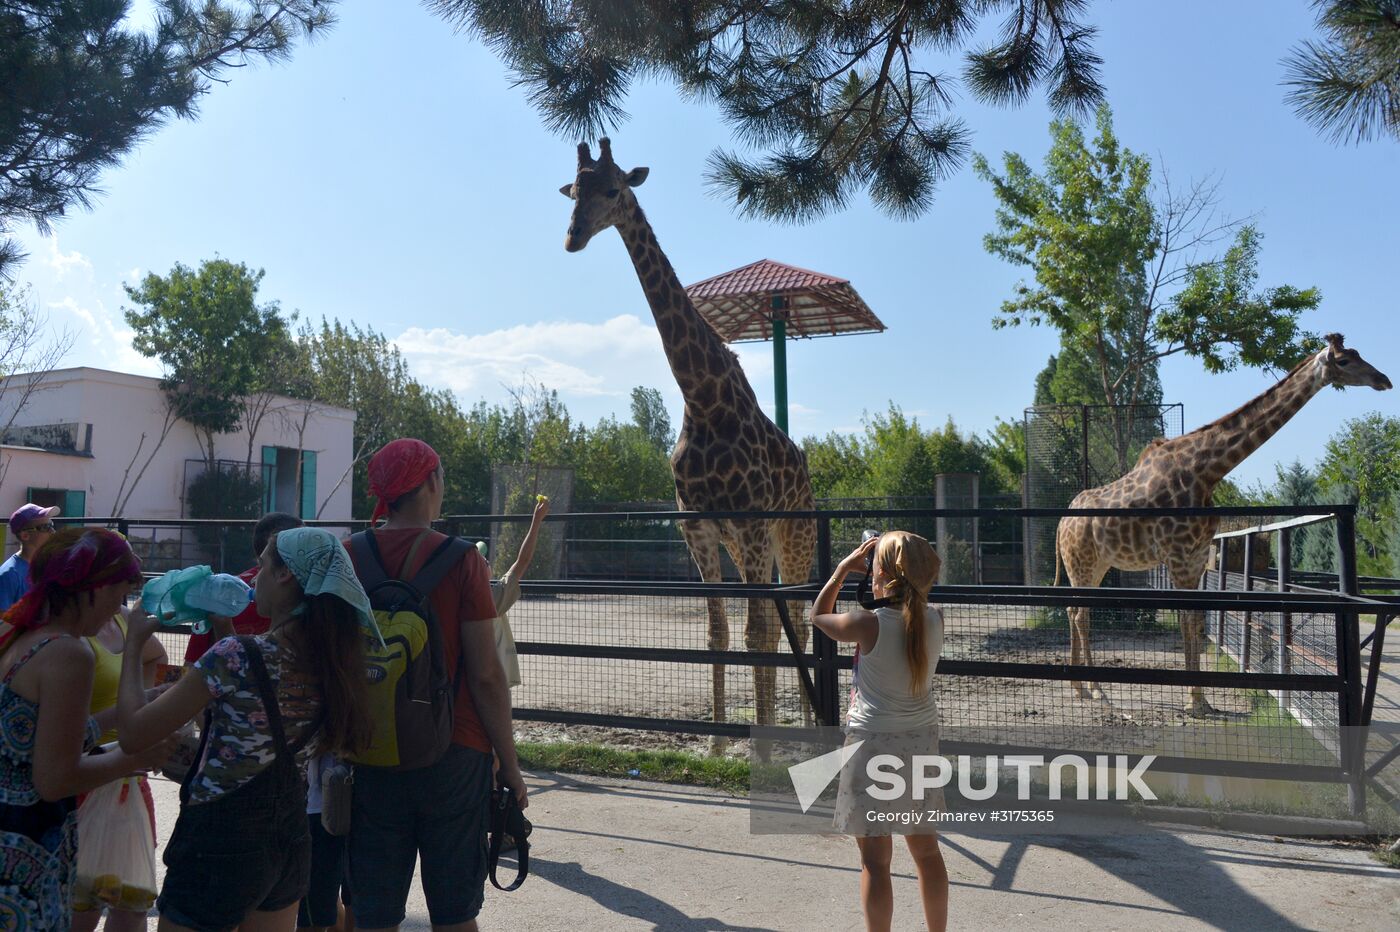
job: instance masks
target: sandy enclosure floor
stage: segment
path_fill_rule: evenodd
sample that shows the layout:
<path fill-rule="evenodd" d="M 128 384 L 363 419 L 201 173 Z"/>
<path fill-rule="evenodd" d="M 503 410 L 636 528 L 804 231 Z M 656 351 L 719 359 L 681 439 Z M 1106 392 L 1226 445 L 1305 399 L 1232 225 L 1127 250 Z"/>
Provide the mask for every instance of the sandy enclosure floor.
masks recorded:
<path fill-rule="evenodd" d="M 522 686 L 512 692 L 516 707 L 670 718 L 709 720 L 712 707 L 712 667 L 699 664 L 521 655 Z M 1200 721 L 1185 714 L 1186 687 L 1104 683 L 1106 702 L 1074 698 L 1067 682 L 992 676 L 936 675 L 935 691 L 945 725 L 1167 725 Z M 704 599 L 648 596 L 566 595 L 522 600 L 508 615 L 516 641 L 706 649 L 708 625 Z M 944 659 L 1061 664 L 1069 661 L 1068 628 L 1033 615 L 1034 609 L 959 605 L 945 608 Z M 1184 669 L 1181 633 L 1174 617 L 1164 615 L 1126 626 L 1104 624 L 1091 633 L 1094 664 L 1107 666 Z M 516 726 L 522 738 L 596 740 L 633 748 L 671 747 L 696 749 L 709 746 L 705 737 L 523 722 Z M 727 721 L 754 722 L 753 669 L 730 664 L 725 673 Z M 777 670 L 779 724 L 802 724 L 798 673 L 794 669 Z M 1255 700 L 1242 690 L 1209 689 L 1206 698 L 1229 721 L 1249 714 Z M 746 601 L 725 600 L 731 650 L 745 650 Z M 850 672 L 841 672 L 843 706 L 850 687 Z M 786 637 L 780 637 L 778 650 L 788 652 Z"/>

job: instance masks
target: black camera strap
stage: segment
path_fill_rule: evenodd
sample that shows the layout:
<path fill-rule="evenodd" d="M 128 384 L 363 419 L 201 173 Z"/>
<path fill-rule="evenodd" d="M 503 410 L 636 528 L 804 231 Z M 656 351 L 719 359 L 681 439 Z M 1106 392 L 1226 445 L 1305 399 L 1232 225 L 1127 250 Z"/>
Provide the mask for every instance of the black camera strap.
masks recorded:
<path fill-rule="evenodd" d="M 856 600 L 861 607 L 871 611 L 890 605 L 893 601 L 889 598 L 873 599 L 871 591 L 871 573 L 865 573 L 857 584 Z"/>
<path fill-rule="evenodd" d="M 502 782 L 492 795 L 491 804 L 488 858 L 489 875 L 492 885 L 504 892 L 510 892 L 519 888 L 528 876 L 529 868 L 529 844 L 528 839 L 532 826 L 518 807 L 514 792 Z M 515 844 L 517 863 L 517 876 L 509 886 L 502 886 L 497 879 L 498 864 L 506 835 L 511 836 Z"/>

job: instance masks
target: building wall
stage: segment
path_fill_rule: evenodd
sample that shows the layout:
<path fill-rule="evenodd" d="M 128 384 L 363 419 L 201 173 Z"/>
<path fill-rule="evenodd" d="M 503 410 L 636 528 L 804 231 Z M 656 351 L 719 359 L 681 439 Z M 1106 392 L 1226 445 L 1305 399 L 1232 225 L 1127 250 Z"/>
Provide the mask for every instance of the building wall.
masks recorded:
<path fill-rule="evenodd" d="M 67 423 L 92 424 L 91 457 L 5 447 L 0 452 L 8 467 L 0 486 L 0 515 L 6 516 L 24 502 L 28 487 L 81 489 L 86 492 L 86 516 L 111 517 L 126 470 L 134 478 L 159 439 L 166 407 L 157 379 L 84 367 L 50 372 L 13 421 L 15 426 Z M 354 411 L 315 404 L 299 448 L 315 452 L 316 504 L 325 520 L 349 519 L 351 513 L 351 484 L 349 478 L 335 487 L 352 462 Z M 197 433 L 190 424 L 177 420 L 122 511 L 127 518 L 180 518 L 187 460 L 203 460 Z M 306 402 L 277 397 L 260 425 L 251 451 L 255 469 L 263 460 L 263 446 L 298 448 L 296 426 Z M 216 436 L 215 452 L 218 459 L 245 462 L 249 451 L 246 431 Z M 9 421 L 20 394 L 14 383 L 29 377 L 21 375 L 0 381 L 0 425 Z"/>

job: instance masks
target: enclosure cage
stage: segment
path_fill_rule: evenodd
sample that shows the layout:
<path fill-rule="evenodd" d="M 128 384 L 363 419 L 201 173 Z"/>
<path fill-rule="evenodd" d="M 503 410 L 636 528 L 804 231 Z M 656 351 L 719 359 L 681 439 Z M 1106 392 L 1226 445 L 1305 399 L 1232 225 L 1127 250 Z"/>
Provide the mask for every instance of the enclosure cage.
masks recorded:
<path fill-rule="evenodd" d="M 491 511 L 492 515 L 527 515 L 532 513 L 539 495 L 548 496 L 552 513 L 564 514 L 572 512 L 575 475 L 573 468 L 530 464 L 495 465 L 492 470 Z M 528 529 L 528 522 L 493 522 L 490 526 L 488 558 L 494 578 L 504 575 L 516 558 Z M 557 523 L 545 523 L 540 530 L 531 572 L 537 578 L 559 578 L 565 561 L 565 527 Z"/>
<path fill-rule="evenodd" d="M 1023 416 L 1026 454 L 1025 506 L 1029 508 L 1065 508 L 1079 492 L 1112 482 L 1131 470 L 1144 447 L 1155 438 L 1181 436 L 1185 412 L 1182 405 L 1141 404 L 1137 405 L 1038 405 L 1027 408 Z M 1024 530 L 1025 584 L 1050 586 L 1055 576 L 1055 540 L 1058 518 L 1028 518 Z M 1149 585 L 1148 574 L 1111 571 L 1102 585 L 1137 587 Z"/>

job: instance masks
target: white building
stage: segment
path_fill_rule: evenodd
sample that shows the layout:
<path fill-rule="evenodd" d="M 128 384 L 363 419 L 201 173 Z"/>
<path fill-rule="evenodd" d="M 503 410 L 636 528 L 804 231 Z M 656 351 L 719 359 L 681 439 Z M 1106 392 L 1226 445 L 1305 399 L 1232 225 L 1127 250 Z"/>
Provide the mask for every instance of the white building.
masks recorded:
<path fill-rule="evenodd" d="M 152 459 L 151 454 L 162 433 L 168 407 L 158 379 L 86 367 L 54 370 L 39 376 L 19 374 L 0 380 L 0 426 L 8 425 L 0 444 L 0 532 L 9 537 L 4 518 L 26 501 L 62 507 L 64 517 L 110 518 L 125 499 L 120 515 L 137 522 L 189 516 L 184 494 L 188 482 L 203 471 L 204 452 L 192 424 L 176 420 Z M 264 511 L 286 511 L 308 519 L 343 520 L 352 516 L 351 479 L 355 411 L 278 396 L 272 396 L 252 440 L 251 463 L 264 485 Z M 215 457 L 240 469 L 249 459 L 249 439 L 245 427 L 215 438 Z M 297 502 L 298 453 L 302 464 L 302 495 Z M 17 542 L 6 541 L 5 552 L 13 552 Z"/>

